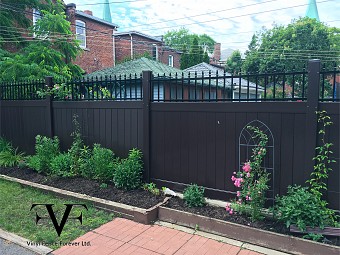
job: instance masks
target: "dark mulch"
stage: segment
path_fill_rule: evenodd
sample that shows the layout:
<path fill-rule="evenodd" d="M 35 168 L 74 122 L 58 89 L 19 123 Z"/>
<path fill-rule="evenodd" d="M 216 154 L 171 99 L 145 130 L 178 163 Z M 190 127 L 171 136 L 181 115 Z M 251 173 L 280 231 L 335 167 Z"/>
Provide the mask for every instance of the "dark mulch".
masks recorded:
<path fill-rule="evenodd" d="M 0 168 L 0 174 L 2 174 L 41 184 L 48 185 L 54 187 L 87 195 L 112 201 L 134 206 L 141 208 L 148 209 L 155 205 L 164 200 L 164 196 L 156 196 L 147 191 L 141 189 L 129 191 L 126 191 L 115 188 L 113 184 L 108 184 L 108 188 L 100 188 L 101 183 L 96 181 L 91 180 L 79 177 L 68 178 L 47 176 L 36 172 L 28 168 Z"/>

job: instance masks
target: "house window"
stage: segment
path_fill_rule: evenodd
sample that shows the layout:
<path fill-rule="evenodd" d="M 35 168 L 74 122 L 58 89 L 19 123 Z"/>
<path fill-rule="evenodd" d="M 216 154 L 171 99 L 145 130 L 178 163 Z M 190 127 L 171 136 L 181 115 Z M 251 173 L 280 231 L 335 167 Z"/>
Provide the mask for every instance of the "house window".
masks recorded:
<path fill-rule="evenodd" d="M 76 38 L 79 42 L 81 48 L 86 48 L 86 26 L 85 22 L 78 20 L 76 20 Z"/>
<path fill-rule="evenodd" d="M 173 67 L 173 62 L 174 60 L 172 55 L 169 55 L 168 60 L 168 65 L 172 67 Z"/>
<path fill-rule="evenodd" d="M 158 60 L 158 48 L 156 44 L 153 44 L 152 51 L 152 56 L 153 60 Z"/>
<path fill-rule="evenodd" d="M 174 85 L 176 86 L 171 86 L 170 95 L 171 93 L 170 99 L 173 100 L 182 100 L 183 98 L 182 91 L 182 87 L 180 86 Z"/>
<path fill-rule="evenodd" d="M 33 9 L 33 20 L 32 18 L 33 22 L 33 26 L 35 26 L 37 21 L 40 19 L 41 19 L 41 14 L 39 10 L 34 8 Z"/>

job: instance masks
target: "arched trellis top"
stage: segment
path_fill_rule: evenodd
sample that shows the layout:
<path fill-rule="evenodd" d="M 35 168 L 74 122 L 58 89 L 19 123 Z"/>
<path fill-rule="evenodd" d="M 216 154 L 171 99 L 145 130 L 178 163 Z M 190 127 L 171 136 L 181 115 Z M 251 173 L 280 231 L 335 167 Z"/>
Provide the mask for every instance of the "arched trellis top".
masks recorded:
<path fill-rule="evenodd" d="M 239 167 L 241 168 L 246 161 L 250 160 L 254 149 L 259 143 L 259 138 L 254 138 L 254 131 L 248 128 L 248 126 L 256 127 L 260 129 L 263 133 L 267 135 L 268 140 L 267 141 L 267 145 L 265 146 L 266 150 L 266 155 L 262 162 L 261 167 L 265 169 L 270 175 L 270 179 L 268 184 L 270 189 L 267 191 L 266 198 L 271 201 L 273 206 L 275 195 L 275 183 L 274 160 L 274 138 L 272 133 L 268 126 L 264 123 L 258 120 L 253 120 L 244 126 L 240 133 L 239 138 Z"/>
<path fill-rule="evenodd" d="M 259 140 L 254 138 L 253 136 L 253 132 L 247 128 L 249 127 L 247 126 L 252 126 L 257 127 L 265 134 L 266 134 L 268 138 L 268 142 L 266 147 L 274 147 L 274 138 L 272 133 L 268 126 L 264 123 L 258 120 L 253 120 L 244 126 L 240 133 L 239 140 L 239 145 L 250 146 L 256 146 L 259 142 Z"/>

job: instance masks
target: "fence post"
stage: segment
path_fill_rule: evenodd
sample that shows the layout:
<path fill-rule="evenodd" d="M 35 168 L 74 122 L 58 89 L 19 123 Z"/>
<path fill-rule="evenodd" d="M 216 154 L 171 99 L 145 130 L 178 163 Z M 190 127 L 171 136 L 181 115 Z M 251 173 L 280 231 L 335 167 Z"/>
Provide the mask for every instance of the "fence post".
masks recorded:
<path fill-rule="evenodd" d="M 309 179 L 310 174 L 313 170 L 314 164 L 313 158 L 315 155 L 315 149 L 317 145 L 317 135 L 318 131 L 317 118 L 316 111 L 318 111 L 319 102 L 320 80 L 320 76 L 321 64 L 320 60 L 316 59 L 314 60 L 309 60 L 308 65 L 308 83 L 307 104 L 306 115 L 305 150 L 305 164 L 304 177 Z"/>
<path fill-rule="evenodd" d="M 47 131 L 47 135 L 52 138 L 54 136 L 53 123 L 53 112 L 52 103 L 53 95 L 46 95 L 46 111 L 47 109 L 46 116 L 47 121 L 46 125 Z M 46 76 L 45 79 L 46 87 L 50 89 L 54 86 L 53 77 L 49 76 Z"/>
<path fill-rule="evenodd" d="M 150 92 L 152 73 L 151 71 L 143 71 L 142 76 L 143 101 L 143 147 L 144 169 L 144 179 L 146 182 L 150 182 Z"/>

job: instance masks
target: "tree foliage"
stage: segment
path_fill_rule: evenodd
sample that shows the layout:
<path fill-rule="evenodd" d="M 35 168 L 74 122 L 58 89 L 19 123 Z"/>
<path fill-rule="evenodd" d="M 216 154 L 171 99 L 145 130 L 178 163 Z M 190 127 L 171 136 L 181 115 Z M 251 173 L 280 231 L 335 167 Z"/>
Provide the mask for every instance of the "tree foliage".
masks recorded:
<path fill-rule="evenodd" d="M 252 39 L 245 54 L 246 57 L 242 68 L 252 73 L 261 72 L 270 72 L 284 70 L 282 69 L 290 70 L 295 69 L 300 71 L 308 59 L 313 59 L 317 58 L 326 63 L 330 64 L 331 61 L 339 61 L 340 34 L 339 29 L 331 28 L 315 19 L 305 17 L 294 21 L 290 24 L 286 26 L 276 25 L 270 30 L 265 29 L 253 35 Z"/>
<path fill-rule="evenodd" d="M 235 50 L 227 60 L 226 63 L 225 70 L 230 73 L 235 74 L 242 68 L 242 62 L 241 53 L 239 50 Z"/>
<path fill-rule="evenodd" d="M 208 52 L 211 53 L 213 52 L 215 41 L 209 36 L 205 34 L 197 35 L 199 34 L 192 34 L 188 29 L 182 28 L 181 29 L 168 31 L 164 36 L 164 40 L 165 44 L 178 50 L 183 52 L 181 59 L 181 70 L 186 68 L 197 64 L 203 62 L 209 63 L 209 59 Z"/>
<path fill-rule="evenodd" d="M 17 81 L 23 79 L 36 79 L 43 78 L 48 75 L 57 78 L 70 78 L 73 76 L 80 76 L 83 70 L 70 62 L 77 57 L 81 50 L 78 43 L 72 34 L 69 21 L 67 21 L 62 2 L 58 0 L 56 3 L 36 6 L 44 9 L 40 9 L 42 16 L 36 23 L 35 26 L 31 26 L 29 29 L 32 40 L 28 40 L 16 53 L 11 53 L 4 50 L 0 51 L 0 75 L 1 79 L 9 81 Z M 15 30 L 15 25 L 16 19 L 12 19 L 12 26 Z M 35 0 L 30 1 L 26 0 L 32 4 L 27 6 L 34 6 Z"/>
<path fill-rule="evenodd" d="M 0 47 L 6 42 L 10 41 L 14 41 L 17 46 L 23 43 L 22 37 L 21 36 L 21 32 L 20 28 L 25 28 L 27 29 L 30 25 L 30 21 L 25 14 L 26 10 L 34 7 L 36 8 L 40 8 L 44 5 L 38 0 L 16 0 L 13 6 L 13 0 L 2 0 L 0 3 L 0 28 L 1 26 L 0 35 Z"/>

